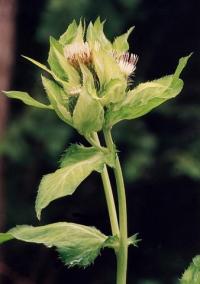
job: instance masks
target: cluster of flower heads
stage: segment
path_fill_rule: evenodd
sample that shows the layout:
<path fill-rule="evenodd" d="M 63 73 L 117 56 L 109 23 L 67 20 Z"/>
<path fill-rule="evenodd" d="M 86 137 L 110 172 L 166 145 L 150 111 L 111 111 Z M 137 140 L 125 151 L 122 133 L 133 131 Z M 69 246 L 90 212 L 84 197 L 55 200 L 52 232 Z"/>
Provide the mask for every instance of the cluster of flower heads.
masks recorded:
<path fill-rule="evenodd" d="M 128 42 L 128 37 L 133 28 L 129 29 L 126 33 L 118 37 L 111 43 L 106 37 L 103 30 L 104 23 L 98 18 L 94 23 L 90 23 L 86 29 L 85 25 L 81 20 L 78 26 L 74 20 L 70 25 L 67 30 L 60 38 L 59 42 L 62 44 L 64 56 L 68 63 L 78 71 L 83 71 L 83 65 L 92 73 L 93 79 L 99 81 L 98 85 L 104 89 L 112 80 L 120 80 L 124 83 L 125 81 L 129 83 L 135 71 L 138 59 L 137 55 L 128 52 L 129 47 Z M 68 89 L 69 95 L 76 95 L 80 93 L 81 89 L 81 84 L 74 86 Z"/>

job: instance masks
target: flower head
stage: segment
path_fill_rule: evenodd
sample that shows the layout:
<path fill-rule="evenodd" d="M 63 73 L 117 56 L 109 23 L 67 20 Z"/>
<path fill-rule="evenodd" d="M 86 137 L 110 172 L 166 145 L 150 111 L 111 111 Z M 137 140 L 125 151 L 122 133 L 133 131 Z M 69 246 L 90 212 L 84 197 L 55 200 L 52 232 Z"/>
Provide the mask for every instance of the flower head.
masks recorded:
<path fill-rule="evenodd" d="M 67 45 L 64 48 L 64 55 L 65 57 L 71 64 L 76 66 L 77 65 L 80 63 L 86 64 L 86 65 L 90 63 L 91 59 L 91 51 L 89 46 L 87 42 L 74 42 L 74 43 Z"/>
<path fill-rule="evenodd" d="M 132 75 L 136 69 L 136 65 L 138 61 L 138 56 L 132 53 L 127 52 L 116 58 L 116 60 L 122 72 L 128 77 Z"/>

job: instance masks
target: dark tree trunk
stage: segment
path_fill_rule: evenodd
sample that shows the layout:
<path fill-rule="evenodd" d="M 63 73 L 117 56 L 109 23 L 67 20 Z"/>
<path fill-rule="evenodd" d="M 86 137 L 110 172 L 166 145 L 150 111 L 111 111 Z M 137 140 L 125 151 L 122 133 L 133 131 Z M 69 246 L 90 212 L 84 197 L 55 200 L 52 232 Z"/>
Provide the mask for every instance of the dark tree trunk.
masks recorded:
<path fill-rule="evenodd" d="M 8 90 L 10 87 L 11 78 L 12 74 L 12 68 L 14 59 L 15 43 L 15 24 L 16 4 L 16 0 L 0 0 L 0 90 Z M 4 227 L 5 221 L 5 198 L 4 175 L 4 162 L 2 157 L 0 157 L 0 231 L 2 231 Z M 0 141 L 4 138 L 5 132 L 8 116 L 8 101 L 6 97 L 0 94 Z"/>

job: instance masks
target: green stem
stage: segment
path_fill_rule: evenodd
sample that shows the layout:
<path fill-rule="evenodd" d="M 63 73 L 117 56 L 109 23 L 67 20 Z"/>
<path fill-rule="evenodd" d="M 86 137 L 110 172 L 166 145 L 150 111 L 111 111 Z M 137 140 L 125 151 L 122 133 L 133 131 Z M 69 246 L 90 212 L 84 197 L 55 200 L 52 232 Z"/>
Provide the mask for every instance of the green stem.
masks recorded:
<path fill-rule="evenodd" d="M 119 228 L 117 215 L 116 210 L 115 203 L 114 199 L 111 185 L 107 169 L 106 165 L 104 165 L 104 168 L 101 174 L 101 176 L 103 184 L 105 194 L 108 210 L 110 221 L 112 231 L 112 235 L 115 236 L 115 235 L 119 236 Z M 99 147 L 100 145 L 101 147 L 100 142 L 97 133 L 95 133 L 93 138 Z"/>
<path fill-rule="evenodd" d="M 127 273 L 128 253 L 128 243 L 127 238 L 128 240 L 127 223 L 127 214 L 126 199 L 124 181 L 120 163 L 117 153 L 116 155 L 116 162 L 114 170 L 115 177 L 116 181 L 118 197 L 119 215 L 120 237 L 120 241 L 119 248 L 117 254 L 117 284 L 126 284 Z M 104 130 L 104 135 L 107 147 L 112 151 L 114 151 L 114 143 L 113 143 L 111 134 L 110 130 Z"/>

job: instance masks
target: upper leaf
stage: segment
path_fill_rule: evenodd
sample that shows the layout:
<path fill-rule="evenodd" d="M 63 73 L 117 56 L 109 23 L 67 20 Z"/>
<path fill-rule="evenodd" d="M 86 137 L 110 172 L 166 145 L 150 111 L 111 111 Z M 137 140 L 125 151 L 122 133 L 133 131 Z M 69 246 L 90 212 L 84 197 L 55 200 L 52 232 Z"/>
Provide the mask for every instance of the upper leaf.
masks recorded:
<path fill-rule="evenodd" d="M 77 146 L 71 146 L 62 160 L 61 164 L 61 168 L 54 172 L 43 177 L 40 184 L 36 201 L 36 212 L 39 219 L 41 214 L 42 209 L 46 207 L 49 203 L 58 198 L 73 194 L 73 193 L 81 182 L 93 171 L 97 171 L 101 172 L 105 163 L 112 164 L 112 156 L 109 154 L 107 155 L 93 147 L 86 148 L 86 147 L 75 145 Z"/>
<path fill-rule="evenodd" d="M 115 105 L 108 110 L 106 116 L 106 125 L 110 127 L 120 121 L 126 119 L 134 119 L 143 115 L 144 115 L 156 107 L 169 99 L 174 97 L 178 95 L 182 89 L 183 85 L 183 81 L 179 77 L 181 72 L 187 63 L 188 60 L 191 55 L 181 58 L 174 74 L 172 75 L 166 76 L 160 79 L 145 83 L 140 84 L 134 89 L 128 92 L 126 99 L 121 103 Z"/>
<path fill-rule="evenodd" d="M 90 47 L 93 49 L 103 48 L 104 50 L 111 51 L 112 49 L 112 45 L 111 43 L 106 37 L 103 30 L 104 24 L 104 20 L 102 23 L 101 21 L 99 17 L 98 17 L 94 24 L 91 21 L 88 27 L 86 35 L 87 42 L 88 42 Z"/>
<path fill-rule="evenodd" d="M 129 50 L 128 38 L 131 32 L 133 31 L 134 27 L 131 27 L 126 33 L 119 36 L 115 38 L 114 42 L 113 43 L 113 48 L 116 52 L 120 54 L 120 53 L 124 53 Z"/>
<path fill-rule="evenodd" d="M 200 282 L 200 255 L 194 257 L 191 264 L 190 265 L 183 274 L 181 279 L 180 282 L 182 284 L 199 284 Z"/>
<path fill-rule="evenodd" d="M 38 100 L 33 99 L 29 94 L 25 92 L 15 91 L 5 91 L 1 92 L 4 93 L 7 97 L 15 99 L 18 99 L 22 101 L 27 105 L 32 106 L 39 108 L 46 109 L 52 109 L 54 108 L 50 105 L 46 105 L 37 101 Z"/>
<path fill-rule="evenodd" d="M 77 32 L 77 24 L 75 20 L 73 20 L 73 21 L 68 27 L 65 33 L 61 35 L 61 36 L 59 40 L 59 41 L 63 46 L 67 44 L 70 44 L 76 36 Z"/>
<path fill-rule="evenodd" d="M 1 244 L 10 240 L 13 239 L 12 235 L 8 233 L 0 233 L 0 244 Z"/>
<path fill-rule="evenodd" d="M 70 64 L 64 56 L 63 52 L 63 48 L 61 44 L 56 40 L 52 37 L 50 39 L 50 49 L 49 53 L 48 62 L 52 71 L 58 76 L 61 80 L 69 82 L 72 86 L 73 87 L 75 87 L 80 84 L 80 77 L 78 73 L 74 67 Z"/>
<path fill-rule="evenodd" d="M 60 119 L 69 124 L 71 124 L 71 120 L 72 120 L 70 113 L 68 110 L 67 105 L 67 96 L 66 94 L 60 86 L 55 82 L 42 76 L 42 82 L 48 97 L 55 111 L 60 118 Z"/>
<path fill-rule="evenodd" d="M 43 244 L 49 247 L 56 247 L 64 263 L 69 266 L 74 266 L 76 265 L 85 267 L 91 264 L 99 254 L 101 248 L 103 248 L 105 243 L 109 238 L 95 228 L 77 224 L 73 223 L 60 222 L 43 226 L 35 227 L 25 225 L 16 227 L 10 230 L 5 234 L 0 234 L 0 244 L 3 238 L 8 240 L 12 238 L 15 238 L 22 241 L 34 243 Z M 108 243 L 106 246 L 111 247 Z"/>
<path fill-rule="evenodd" d="M 95 131 L 96 132 L 102 129 L 102 127 L 104 120 L 104 110 L 99 101 L 87 92 L 87 90 L 83 89 L 82 89 L 77 102 L 75 108 L 73 112 L 73 125 L 79 132 L 80 133 L 86 136 Z"/>

